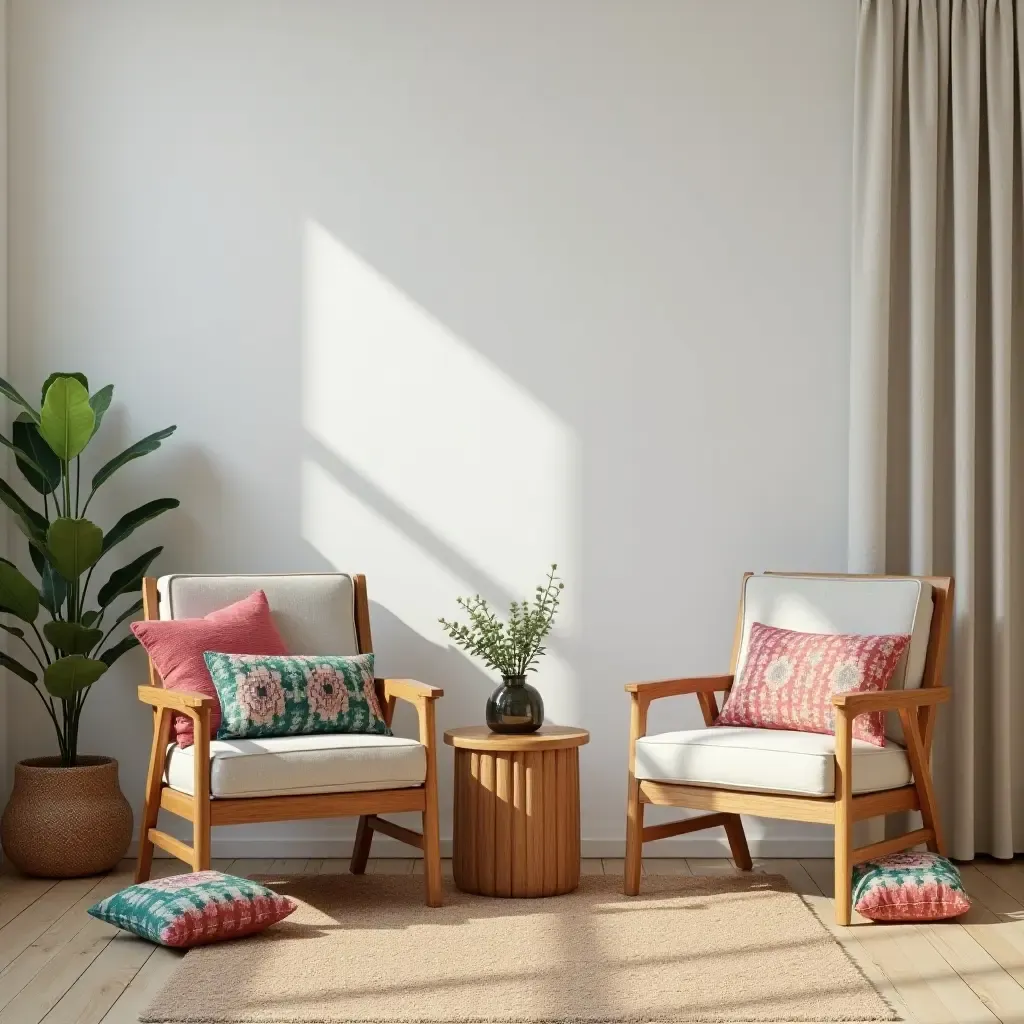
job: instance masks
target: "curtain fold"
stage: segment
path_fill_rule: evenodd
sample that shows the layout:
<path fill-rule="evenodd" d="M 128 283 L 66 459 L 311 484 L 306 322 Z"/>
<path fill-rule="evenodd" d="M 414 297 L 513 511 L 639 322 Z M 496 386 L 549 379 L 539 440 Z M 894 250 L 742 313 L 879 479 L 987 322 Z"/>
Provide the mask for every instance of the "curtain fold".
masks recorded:
<path fill-rule="evenodd" d="M 860 0 L 856 65 L 851 313 L 849 561 L 850 571 L 953 574 L 956 578 L 953 634 L 946 679 L 955 699 L 940 715 L 934 762 L 951 854 L 965 860 L 982 851 L 1006 858 L 1024 849 L 1024 743 L 1014 741 L 1024 729 L 1024 606 L 1021 596 L 1024 505 L 1019 477 L 1024 461 L 1024 357 L 1024 247 L 1021 109 L 1024 104 L 1024 0 Z"/>

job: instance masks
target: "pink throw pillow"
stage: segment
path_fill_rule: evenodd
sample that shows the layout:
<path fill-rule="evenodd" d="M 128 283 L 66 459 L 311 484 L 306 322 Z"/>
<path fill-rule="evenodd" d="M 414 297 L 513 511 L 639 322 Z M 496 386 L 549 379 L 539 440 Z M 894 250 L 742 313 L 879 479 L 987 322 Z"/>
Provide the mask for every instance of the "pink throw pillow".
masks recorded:
<path fill-rule="evenodd" d="M 186 691 L 213 697 L 217 702 L 210 715 L 211 738 L 215 737 L 221 722 L 221 710 L 216 690 L 204 658 L 206 650 L 233 654 L 288 655 L 288 651 L 275 625 L 265 593 L 260 590 L 235 603 L 201 618 L 139 621 L 131 624 L 132 631 L 146 650 L 167 689 Z M 177 743 L 184 748 L 194 743 L 193 720 L 178 713 L 174 721 Z"/>
<path fill-rule="evenodd" d="M 735 681 L 722 712 L 714 724 L 835 734 L 835 717 L 831 697 L 838 693 L 883 691 L 888 684 L 911 638 L 907 635 L 810 634 L 754 623 L 751 628 L 748 655 L 741 678 Z M 885 746 L 883 711 L 858 716 L 853 720 L 852 736 L 878 746 Z"/>

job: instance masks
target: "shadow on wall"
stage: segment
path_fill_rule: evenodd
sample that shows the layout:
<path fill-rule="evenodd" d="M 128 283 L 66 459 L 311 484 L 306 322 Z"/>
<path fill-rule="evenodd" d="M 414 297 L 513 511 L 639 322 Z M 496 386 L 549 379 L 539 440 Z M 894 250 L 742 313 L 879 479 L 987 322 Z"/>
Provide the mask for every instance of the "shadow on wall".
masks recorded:
<path fill-rule="evenodd" d="M 391 674 L 390 657 L 403 661 L 413 675 L 439 668 L 449 671 L 467 659 L 453 648 L 444 666 L 421 660 L 434 636 L 448 650 L 437 616 L 456 614 L 455 597 L 478 592 L 504 613 L 511 601 L 531 596 L 547 565 L 556 560 L 571 580 L 578 561 L 577 462 L 573 434 L 556 416 L 316 223 L 307 222 L 304 235 L 303 422 L 309 435 L 302 482 L 302 534 L 330 564 L 342 569 L 357 565 L 368 575 L 371 597 L 393 617 L 385 626 L 381 670 Z M 579 710 L 571 662 L 562 652 L 565 637 L 571 636 L 574 598 L 571 589 L 543 666 L 544 684 L 552 718 L 572 719 Z M 403 622 L 402 636 L 391 636 L 389 625 Z M 428 680 L 448 688 L 449 681 L 443 673 Z M 473 708 L 451 700 L 447 707 Z M 426 649 L 412 637 L 428 638 Z"/>

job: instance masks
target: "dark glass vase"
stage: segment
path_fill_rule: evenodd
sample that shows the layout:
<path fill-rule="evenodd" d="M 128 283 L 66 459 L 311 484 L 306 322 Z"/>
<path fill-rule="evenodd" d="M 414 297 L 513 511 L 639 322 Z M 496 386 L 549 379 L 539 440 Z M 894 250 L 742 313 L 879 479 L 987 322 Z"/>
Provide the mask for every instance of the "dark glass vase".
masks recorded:
<path fill-rule="evenodd" d="M 494 690 L 487 702 L 485 716 L 487 725 L 492 731 L 502 733 L 530 733 L 536 731 L 543 724 L 544 714 L 543 700 L 538 690 L 526 682 L 526 676 L 503 676 L 502 684 Z"/>

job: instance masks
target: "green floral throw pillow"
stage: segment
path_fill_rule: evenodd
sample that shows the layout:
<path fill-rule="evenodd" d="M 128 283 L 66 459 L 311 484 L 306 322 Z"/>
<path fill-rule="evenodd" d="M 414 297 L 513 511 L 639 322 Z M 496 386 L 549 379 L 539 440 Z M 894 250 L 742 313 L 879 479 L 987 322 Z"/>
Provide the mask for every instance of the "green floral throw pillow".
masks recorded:
<path fill-rule="evenodd" d="M 315 733 L 364 733 L 392 735 L 383 716 L 374 685 L 374 654 L 351 656 L 301 656 L 241 655 L 207 652 L 204 656 L 221 704 L 222 716 L 216 739 L 258 738 Z"/>

